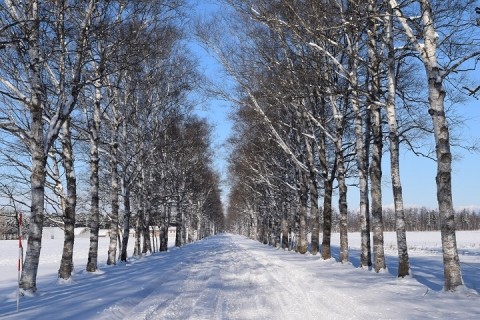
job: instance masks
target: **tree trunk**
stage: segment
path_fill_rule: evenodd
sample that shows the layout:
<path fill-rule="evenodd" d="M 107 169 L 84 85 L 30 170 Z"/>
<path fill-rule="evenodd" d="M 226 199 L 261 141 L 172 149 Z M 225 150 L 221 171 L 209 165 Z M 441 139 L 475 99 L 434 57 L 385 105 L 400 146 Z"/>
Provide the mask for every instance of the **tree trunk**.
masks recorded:
<path fill-rule="evenodd" d="M 307 232 L 307 226 L 306 222 L 307 218 L 308 202 L 308 185 L 307 187 L 308 180 L 305 172 L 299 167 L 299 196 L 300 204 L 298 212 L 299 230 L 299 237 L 297 240 L 297 252 L 302 254 L 306 253 L 308 249 Z"/>
<path fill-rule="evenodd" d="M 339 186 L 339 202 L 340 220 L 339 224 L 340 238 L 340 262 L 345 263 L 349 262 L 348 232 L 348 218 L 347 195 L 347 187 L 345 179 L 345 170 L 343 162 L 343 154 L 339 154 L 337 157 L 337 179 Z"/>
<path fill-rule="evenodd" d="M 317 175 L 314 164 L 314 159 L 312 149 L 313 140 L 309 142 L 310 138 L 305 137 L 305 141 L 307 154 L 307 166 L 309 170 L 309 182 L 310 200 L 310 215 L 312 227 L 311 232 L 311 244 L 310 253 L 315 256 L 319 251 L 319 217 L 318 198 L 318 194 Z"/>
<path fill-rule="evenodd" d="M 197 236 L 196 240 L 201 240 L 201 215 L 199 214 L 199 210 L 195 209 L 196 222 L 196 226 Z M 245 235 L 246 237 L 250 237 L 250 229 L 251 223 L 249 218 L 249 214 L 246 214 L 244 220 L 245 223 L 241 224 L 243 225 L 241 226 L 246 228 L 244 236 Z"/>
<path fill-rule="evenodd" d="M 100 106 L 102 94 L 100 89 L 101 85 L 100 80 L 97 80 L 95 84 L 95 100 L 93 106 L 93 120 L 90 128 L 90 189 L 91 205 L 90 209 L 91 213 L 90 224 L 90 244 L 88 258 L 88 262 L 86 268 L 87 272 L 95 272 L 98 268 L 97 264 L 98 252 L 99 219 L 99 164 L 100 160 L 99 155 L 99 138 L 101 118 L 101 106 Z"/>
<path fill-rule="evenodd" d="M 332 202 L 333 188 L 331 179 L 324 179 L 324 191 L 323 214 L 323 230 L 322 253 L 322 259 L 327 260 L 332 258 L 331 251 L 331 243 L 332 221 Z"/>
<path fill-rule="evenodd" d="M 358 87 L 357 74 L 358 67 L 356 58 L 352 54 L 350 70 L 352 70 L 350 80 L 352 87 L 351 105 L 354 112 L 355 118 L 356 155 L 357 166 L 358 170 L 360 201 L 360 217 L 361 247 L 360 268 L 367 268 L 371 266 L 370 226 L 369 219 L 368 177 L 368 144 L 364 143 L 363 130 L 364 129 L 363 118 L 359 103 L 357 87 Z"/>
<path fill-rule="evenodd" d="M 142 200 L 138 198 L 142 197 L 139 195 L 136 196 L 137 201 L 133 204 L 138 203 L 134 207 L 133 211 L 136 212 L 135 229 L 135 240 L 134 251 L 133 255 L 137 257 L 142 255 L 141 254 L 141 240 L 143 232 L 143 209 L 141 204 L 140 204 Z"/>
<path fill-rule="evenodd" d="M 170 209 L 171 208 L 166 205 L 164 205 L 164 209 L 163 216 L 161 220 L 160 233 L 160 251 L 163 252 L 168 250 L 168 232 L 170 220 Z"/>
<path fill-rule="evenodd" d="M 183 219 L 182 231 L 181 244 L 182 246 L 188 243 L 188 236 L 189 224 L 190 220 L 188 215 L 187 217 L 187 213 L 183 204 L 183 198 L 181 198 L 178 204 L 179 208 L 180 212 L 181 211 Z"/>
<path fill-rule="evenodd" d="M 381 165 L 383 146 L 383 140 L 381 111 L 379 102 L 380 92 L 380 80 L 379 76 L 380 66 L 380 62 L 378 58 L 377 39 L 377 14 L 374 0 L 368 0 L 368 7 L 367 31 L 368 35 L 368 53 L 369 63 L 368 74 L 369 83 L 367 84 L 368 92 L 368 108 L 372 121 L 372 134 L 373 138 L 372 157 L 370 168 L 372 211 L 373 242 L 374 260 L 374 270 L 378 272 L 386 267 L 384 251 L 382 205 L 382 190 L 381 186 L 382 170 Z"/>
<path fill-rule="evenodd" d="M 122 182 L 124 209 L 123 233 L 122 246 L 120 261 L 127 262 L 127 252 L 128 244 L 130 229 L 130 219 L 131 215 L 130 202 L 130 190 L 128 184 L 127 186 L 127 182 L 123 177 Z"/>
<path fill-rule="evenodd" d="M 426 71 L 430 107 L 428 111 L 433 120 L 434 134 L 436 147 L 437 167 L 436 183 L 437 187 L 437 199 L 439 207 L 444 269 L 444 291 L 455 291 L 458 287 L 463 286 L 463 282 L 457 248 L 455 230 L 454 214 L 451 185 L 451 169 L 452 156 L 450 150 L 449 131 L 446 119 L 444 103 L 446 93 L 443 86 L 444 74 L 437 64 L 437 46 L 438 34 L 435 29 L 433 15 L 429 0 L 420 0 L 421 6 L 420 10 L 423 24 L 423 34 L 424 41 L 422 46 L 419 42 L 398 6 L 396 0 L 389 0 L 390 4 L 401 23 L 409 39 L 420 55 Z"/>
<path fill-rule="evenodd" d="M 289 247 L 289 242 L 288 244 L 289 239 L 289 235 L 288 216 L 288 209 L 286 203 L 283 203 L 283 208 L 281 224 L 281 240 L 282 246 L 281 244 L 282 249 L 288 249 Z"/>
<path fill-rule="evenodd" d="M 250 208 L 250 216 L 249 214 L 250 220 L 250 230 L 249 235 L 250 239 L 255 240 L 257 240 L 257 219 L 255 213 L 254 213 L 252 208 Z M 203 239 L 203 234 L 202 237 Z"/>
<path fill-rule="evenodd" d="M 436 45 L 438 35 L 434 27 L 433 15 L 431 9 L 429 1 L 422 0 L 422 6 L 423 20 L 425 25 L 424 32 L 425 44 L 423 58 L 425 65 L 428 82 L 429 99 L 430 107 L 428 111 L 432 118 L 434 129 L 434 134 L 436 146 L 437 168 L 436 182 L 437 186 L 437 197 L 439 208 L 445 280 L 444 291 L 454 291 L 458 287 L 463 286 L 463 282 L 457 248 L 456 240 L 454 214 L 452 195 L 451 177 L 452 165 L 452 157 L 450 149 L 449 132 L 448 124 L 446 119 L 444 103 L 446 93 L 443 86 L 443 74 L 437 63 L 436 58 L 437 54 Z"/>
<path fill-rule="evenodd" d="M 151 232 L 152 246 L 152 252 L 155 253 L 158 251 L 158 245 L 156 233 L 155 226 L 152 226 Z"/>
<path fill-rule="evenodd" d="M 261 239 L 263 244 L 267 245 L 269 243 L 268 236 L 268 217 L 263 217 L 262 222 L 262 226 L 261 231 L 262 229 L 262 234 Z"/>
<path fill-rule="evenodd" d="M 152 242 L 150 230 L 150 222 L 151 224 L 150 217 L 150 213 L 149 204 L 147 200 L 145 207 L 144 205 L 144 215 L 143 213 L 144 218 L 143 231 L 143 242 L 142 253 L 145 254 L 149 252 L 151 253 L 152 251 Z"/>
<path fill-rule="evenodd" d="M 373 243 L 374 261 L 374 270 L 378 272 L 386 267 L 384 251 L 382 205 L 382 197 L 381 182 L 382 172 L 381 168 L 382 148 L 383 145 L 382 140 L 382 134 L 380 108 L 376 108 L 375 110 L 372 110 L 373 120 L 373 131 L 374 141 L 372 151 L 372 160 L 370 168 L 371 186 L 372 210 Z"/>
<path fill-rule="evenodd" d="M 332 204 L 333 186 L 332 184 L 333 180 L 329 176 L 328 172 L 329 172 L 326 150 L 325 134 L 321 131 L 318 141 L 318 146 L 317 150 L 320 164 L 320 168 L 323 173 L 322 177 L 323 179 L 324 194 L 323 209 L 323 235 L 321 251 L 322 259 L 327 260 L 332 258 L 331 253 L 331 243 L 332 221 Z M 324 100 L 321 104 L 325 105 Z"/>
<path fill-rule="evenodd" d="M 144 221 L 143 214 L 144 210 L 143 209 L 143 202 L 144 200 L 142 186 L 142 181 L 138 181 L 137 187 L 140 192 L 135 193 L 135 199 L 133 207 L 133 212 L 136 212 L 135 219 L 135 238 L 134 251 L 133 255 L 137 257 L 141 255 L 142 250 L 141 241 L 143 233 L 143 225 Z"/>
<path fill-rule="evenodd" d="M 67 193 L 63 215 L 64 227 L 64 243 L 62 257 L 58 274 L 60 278 L 66 280 L 70 278 L 73 271 L 73 259 L 74 237 L 76 201 L 77 201 L 76 188 L 76 177 L 74 167 L 73 148 L 71 138 L 70 119 L 68 119 L 63 123 L 62 147 L 63 167 L 64 165 L 67 187 Z"/>
<path fill-rule="evenodd" d="M 118 144 L 115 137 L 115 141 L 112 143 L 111 150 L 111 156 L 110 160 L 111 170 L 111 191 L 110 193 L 111 197 L 110 234 L 110 239 L 108 253 L 107 265 L 116 265 L 117 246 L 117 242 L 119 223 L 119 201 L 118 196 L 119 190 L 117 161 L 118 151 Z M 116 133 L 114 133 L 114 134 L 116 138 Z"/>
<path fill-rule="evenodd" d="M 22 289 L 34 292 L 36 291 L 36 277 L 38 269 L 42 238 L 43 222 L 44 218 L 43 214 L 44 210 L 44 203 L 45 173 L 45 158 L 41 157 L 43 153 L 34 154 L 34 158 L 33 171 L 31 179 L 32 193 L 32 200 L 29 233 L 27 243 L 27 248 L 25 260 L 22 270 L 20 285 Z"/>
<path fill-rule="evenodd" d="M 399 136 L 396 115 L 395 102 L 396 88 L 395 65 L 395 56 L 393 36 L 393 22 L 392 18 L 393 12 L 391 6 L 388 6 L 388 11 L 384 18 L 386 27 L 385 39 L 387 50 L 387 64 L 388 94 L 386 104 L 386 110 L 389 127 L 389 136 L 391 176 L 395 214 L 395 224 L 397 241 L 398 255 L 398 277 L 404 277 L 410 275 L 410 269 L 406 235 L 406 228 L 403 199 L 400 175 L 399 150 Z"/>
<path fill-rule="evenodd" d="M 344 119 L 336 103 L 332 101 L 332 109 L 335 121 L 336 135 L 334 143 L 335 145 L 336 177 L 339 188 L 339 205 L 340 219 L 339 223 L 340 239 L 340 263 L 347 263 L 349 260 L 348 235 L 348 226 L 347 187 L 345 176 L 345 170 L 342 140 L 343 136 Z M 332 178 L 335 176 L 332 173 Z"/>
<path fill-rule="evenodd" d="M 162 252 L 166 252 L 168 249 L 168 228 L 165 227 L 166 223 L 164 222 L 162 222 L 159 228 L 160 234 L 159 233 L 160 241 L 160 247 L 159 251 Z"/>
<path fill-rule="evenodd" d="M 463 282 L 457 248 L 456 239 L 453 202 L 452 200 L 451 177 L 451 166 L 452 158 L 450 150 L 449 133 L 448 125 L 446 121 L 444 103 L 445 93 L 442 82 L 442 76 L 438 67 L 428 67 L 427 74 L 429 85 L 429 95 L 430 107 L 429 112 L 433 121 L 436 146 L 437 166 L 436 185 L 437 183 L 437 197 L 439 208 L 443 256 L 445 281 L 444 290 L 449 291 L 454 291 L 458 286 L 463 286 Z"/>
<path fill-rule="evenodd" d="M 176 232 L 175 245 L 176 247 L 180 247 L 182 246 L 183 230 L 183 223 L 184 225 L 183 218 L 183 211 L 182 213 L 179 209 L 179 205 L 177 203 L 176 222 Z"/>
<path fill-rule="evenodd" d="M 39 49 L 39 34 L 40 22 L 38 14 L 38 3 L 34 2 L 29 13 L 29 18 L 32 26 L 28 28 L 28 53 L 30 57 L 30 63 L 28 67 L 31 73 L 30 77 L 32 93 L 32 99 L 30 107 L 31 125 L 31 137 L 29 143 L 29 150 L 32 156 L 32 174 L 30 179 L 31 185 L 31 205 L 30 224 L 27 245 L 26 255 L 22 270 L 19 286 L 24 290 L 34 292 L 36 291 L 36 278 L 37 274 L 41 248 L 44 214 L 45 177 L 46 171 L 47 154 L 46 145 L 47 141 L 44 141 L 43 128 L 43 89 L 40 68 L 41 59 Z"/>

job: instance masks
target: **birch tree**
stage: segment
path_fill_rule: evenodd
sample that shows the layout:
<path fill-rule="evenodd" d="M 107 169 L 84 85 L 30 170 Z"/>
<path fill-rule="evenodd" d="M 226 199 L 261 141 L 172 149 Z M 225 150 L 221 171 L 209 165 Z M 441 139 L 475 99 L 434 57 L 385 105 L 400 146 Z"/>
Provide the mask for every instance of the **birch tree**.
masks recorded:
<path fill-rule="evenodd" d="M 58 274 L 59 274 L 59 278 L 66 280 L 70 278 L 74 269 L 73 261 L 74 233 L 76 214 L 77 192 L 77 181 L 74 166 L 73 145 L 70 120 L 67 118 L 62 127 L 63 129 L 60 135 L 60 138 L 62 146 L 62 161 L 65 172 L 66 184 L 66 194 L 64 199 L 62 199 L 62 205 L 64 229 L 64 243 L 62 257 Z"/>
<path fill-rule="evenodd" d="M 5 114 L 5 122 L 2 126 L 20 137 L 27 144 L 32 156 L 31 195 L 31 220 L 25 261 L 19 286 L 26 291 L 36 291 L 36 278 L 40 254 L 44 212 L 45 172 L 48 152 L 58 136 L 63 124 L 75 106 L 79 94 L 83 85 L 82 78 L 86 53 L 86 41 L 92 16 L 95 11 L 97 1 L 93 0 L 78 4 L 68 3 L 64 6 L 53 6 L 53 10 L 47 9 L 51 4 L 33 0 L 31 1 L 7 1 L 2 4 L 2 10 L 5 14 L 3 24 L 13 26 L 0 36 L 11 44 L 1 50 L 1 74 L 0 79 L 2 95 L 14 103 L 17 110 L 24 110 L 29 116 L 29 125 L 25 126 L 19 123 L 12 113 Z M 61 92 L 55 91 L 48 97 L 46 89 L 49 85 L 47 80 L 60 84 Z M 73 28 L 56 28 L 57 23 L 68 24 L 75 29 L 75 33 L 57 34 Z M 15 61 L 16 71 L 10 73 L 11 61 Z M 55 59 L 46 59 L 53 52 Z M 45 16 L 40 12 L 49 12 L 51 16 Z M 61 41 L 67 37 L 70 41 Z"/>
<path fill-rule="evenodd" d="M 411 7 L 406 4 L 393 0 L 389 0 L 389 4 L 393 9 L 395 15 L 400 23 L 409 43 L 414 49 L 424 65 L 426 78 L 428 85 L 429 107 L 428 111 L 433 123 L 436 152 L 437 170 L 436 180 L 438 205 L 440 214 L 444 269 L 444 291 L 454 291 L 463 285 L 461 271 L 456 242 L 451 179 L 452 165 L 452 158 L 449 126 L 447 121 L 445 103 L 446 92 L 444 82 L 447 76 L 456 71 L 467 61 L 480 55 L 480 51 L 473 46 L 479 41 L 470 35 L 469 30 L 473 30 L 474 22 L 465 21 L 463 13 L 473 6 L 474 1 L 455 1 L 451 3 L 442 3 L 426 0 L 415 1 L 415 7 Z M 411 17 L 404 13 L 410 9 L 417 16 Z M 467 51 L 461 50 L 451 50 L 460 46 L 467 47 Z M 442 16 L 447 19 L 439 23 Z M 440 58 L 440 51 L 446 56 Z M 466 43 L 459 43 L 463 39 Z"/>
<path fill-rule="evenodd" d="M 373 245 L 374 261 L 374 268 L 377 273 L 386 268 L 384 249 L 382 211 L 382 170 L 381 166 L 383 149 L 383 141 L 382 120 L 380 100 L 380 64 L 377 43 L 377 36 L 378 30 L 376 0 L 369 0 L 367 6 L 367 23 L 368 45 L 368 74 L 366 87 L 368 88 L 368 97 L 367 116 L 371 116 L 372 142 L 372 158 L 370 166 L 370 171 L 372 210 Z"/>
<path fill-rule="evenodd" d="M 411 274 L 407 247 L 406 232 L 406 228 L 402 188 L 400 176 L 400 163 L 399 159 L 400 153 L 400 141 L 396 111 L 396 93 L 397 89 L 396 82 L 396 74 L 395 53 L 393 33 L 393 9 L 388 3 L 384 20 L 385 28 L 385 37 L 384 37 L 386 56 L 387 84 L 387 96 L 385 106 L 389 130 L 389 144 L 391 173 L 392 189 L 394 201 L 396 234 L 397 238 L 398 258 L 398 277 L 405 277 Z"/>

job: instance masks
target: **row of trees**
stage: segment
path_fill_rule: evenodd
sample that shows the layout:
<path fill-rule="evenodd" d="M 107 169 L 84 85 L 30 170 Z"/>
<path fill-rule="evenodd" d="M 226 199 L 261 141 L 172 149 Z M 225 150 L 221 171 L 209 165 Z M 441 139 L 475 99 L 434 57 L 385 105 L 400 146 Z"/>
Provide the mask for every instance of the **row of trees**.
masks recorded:
<path fill-rule="evenodd" d="M 405 227 L 407 231 L 440 231 L 441 229 L 438 209 L 434 210 L 423 207 L 409 207 L 404 209 L 406 223 Z M 463 209 L 459 211 L 455 211 L 455 222 L 456 230 L 469 231 L 480 230 L 480 212 L 477 210 Z M 235 210 L 231 210 L 232 215 L 228 223 L 231 232 L 249 235 L 249 231 L 244 231 L 249 225 L 244 225 L 238 214 Z M 395 219 L 396 221 L 395 212 L 392 208 L 383 208 L 383 215 L 384 231 L 393 232 L 396 230 Z M 349 210 L 347 227 L 349 232 L 358 232 L 361 228 L 359 211 L 353 211 Z M 340 229 L 340 216 L 338 210 L 332 207 L 332 232 L 338 233 Z M 280 244 L 280 235 L 276 229 L 269 229 L 275 232 L 269 236 L 274 238 L 272 243 Z M 269 222 L 277 225 L 282 222 L 274 214 Z M 311 229 L 313 223 L 308 216 L 307 224 L 309 233 Z M 257 230 L 251 228 L 252 236 L 255 237 Z M 323 230 L 323 221 L 320 219 L 320 230 Z M 270 238 L 266 234 L 264 239 L 259 239 L 263 241 Z"/>
<path fill-rule="evenodd" d="M 65 237 L 59 277 L 68 280 L 73 270 L 74 230 L 77 210 L 89 212 L 90 243 L 87 272 L 97 271 L 99 222 L 101 214 L 106 216 L 110 226 L 110 243 L 107 264 L 116 264 L 118 255 L 121 261 L 126 261 L 130 229 L 136 228 L 135 255 L 151 251 L 150 226 L 159 226 L 165 243 L 168 238 L 168 227 L 174 219 L 178 232 L 177 246 L 191 240 L 195 229 L 198 238 L 216 232 L 223 224 L 218 174 L 212 170 L 212 152 L 209 146 L 211 128 L 206 122 L 191 115 L 192 105 L 189 95 L 197 88 L 201 78 L 183 40 L 182 20 L 185 0 L 117 0 L 113 1 L 95 0 L 75 1 L 7 0 L 0 3 L 0 94 L 1 192 L 4 206 L 16 214 L 28 207 L 30 211 L 27 249 L 19 286 L 26 291 L 35 291 L 45 213 L 64 228 Z"/>
<path fill-rule="evenodd" d="M 419 208 L 417 207 L 404 209 L 406 224 L 405 226 L 407 231 L 437 231 L 441 230 L 440 219 L 440 215 L 438 210 L 430 210 L 424 207 Z M 455 229 L 464 231 L 469 230 L 480 230 L 480 212 L 477 210 L 464 209 L 460 210 L 455 210 Z M 388 208 L 383 210 L 383 218 L 385 231 L 395 231 L 395 214 L 394 210 Z M 356 228 L 349 223 L 349 230 L 359 230 Z M 355 213 L 351 213 L 353 224 L 355 223 Z"/>
<path fill-rule="evenodd" d="M 314 1 L 304 0 L 266 1 L 224 0 L 233 13 L 222 21 L 234 32 L 234 36 L 224 33 L 227 28 L 217 21 L 198 27 L 198 33 L 208 47 L 215 52 L 237 86 L 237 95 L 228 97 L 236 104 L 234 136 L 231 140 L 232 155 L 230 160 L 231 190 L 228 212 L 229 225 L 234 230 L 262 240 L 270 234 L 282 235 L 283 247 L 288 247 L 289 232 L 294 232 L 297 252 L 304 253 L 308 250 L 307 232 L 311 231 L 311 253 L 316 254 L 321 250 L 322 259 L 331 259 L 330 241 L 333 216 L 333 193 L 337 189 L 340 239 L 340 262 L 349 262 L 347 185 L 357 184 L 360 195 L 358 226 L 361 233 L 361 267 L 380 271 L 386 267 L 383 243 L 384 221 L 382 202 L 382 158 L 387 147 L 389 152 L 398 249 L 398 277 L 411 274 L 406 239 L 406 216 L 403 204 L 399 160 L 400 146 L 434 159 L 437 165 L 436 185 L 439 208 L 438 225 L 441 229 L 444 261 L 445 290 L 454 290 L 463 284 L 456 246 L 454 215 L 451 186 L 452 140 L 448 122 L 449 108 L 460 100 L 462 93 L 454 90 L 464 87 L 471 89 L 477 86 L 461 78 L 474 69 L 480 53 L 474 1 L 464 0 L 449 1 L 339 0 Z M 320 225 L 323 236 L 320 248 Z M 373 232 L 373 245 L 369 242 Z M 420 146 L 433 145 L 431 149 Z M 451 118 L 453 124 L 459 119 Z"/>
<path fill-rule="evenodd" d="M 441 229 L 438 210 L 428 209 L 425 207 L 406 207 L 404 211 L 406 223 L 405 227 L 407 231 L 440 231 Z M 480 210 L 463 209 L 461 210 L 455 210 L 455 222 L 456 230 L 467 231 L 480 230 Z M 383 217 L 384 231 L 394 232 L 396 230 L 395 221 L 395 212 L 393 208 L 383 208 Z M 348 210 L 348 232 L 357 232 L 360 228 L 360 216 L 358 211 L 354 211 Z M 334 207 L 332 217 L 332 232 L 339 232 L 340 215 L 338 211 Z M 311 227 L 311 223 L 309 220 L 309 224 Z M 238 225 L 234 227 L 238 229 Z"/>

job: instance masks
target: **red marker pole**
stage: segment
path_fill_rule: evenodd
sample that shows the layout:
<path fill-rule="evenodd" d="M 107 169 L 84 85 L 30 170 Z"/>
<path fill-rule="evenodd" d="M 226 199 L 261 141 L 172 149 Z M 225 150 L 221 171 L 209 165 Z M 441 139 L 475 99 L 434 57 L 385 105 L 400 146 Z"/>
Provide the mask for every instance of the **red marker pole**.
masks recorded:
<path fill-rule="evenodd" d="M 22 234 L 22 213 L 20 213 L 19 216 L 19 234 L 18 238 L 19 242 L 18 241 L 19 247 L 18 270 L 18 275 L 17 294 L 17 312 L 19 312 L 19 308 L 20 288 L 20 283 L 23 258 Z"/>

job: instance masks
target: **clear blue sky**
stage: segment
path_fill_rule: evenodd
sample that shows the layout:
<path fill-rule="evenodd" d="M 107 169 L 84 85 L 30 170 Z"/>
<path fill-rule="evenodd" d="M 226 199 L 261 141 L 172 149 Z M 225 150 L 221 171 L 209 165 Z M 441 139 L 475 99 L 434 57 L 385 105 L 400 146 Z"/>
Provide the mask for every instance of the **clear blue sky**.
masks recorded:
<path fill-rule="evenodd" d="M 436 176 L 436 163 L 432 160 L 415 156 L 403 147 L 401 154 L 401 174 L 404 202 L 406 206 L 424 206 L 430 208 L 437 208 L 435 174 Z M 453 201 L 455 208 L 471 207 L 480 208 L 480 154 L 467 152 L 459 148 L 452 148 L 455 158 L 453 165 L 452 187 L 453 193 Z M 227 174 L 225 158 L 228 154 L 223 145 L 231 132 L 232 125 L 227 115 L 231 110 L 228 103 L 224 101 L 210 100 L 203 107 L 196 110 L 197 114 L 209 120 L 215 127 L 213 139 L 216 155 L 215 166 L 225 179 Z M 480 100 L 471 99 L 467 103 L 456 106 L 458 113 L 466 118 L 467 122 L 459 136 L 468 141 L 480 140 Z M 200 69 L 205 71 L 208 78 L 215 80 L 222 76 L 221 68 L 214 58 L 199 46 L 192 43 L 192 48 L 200 61 Z M 385 206 L 393 205 L 393 199 L 390 180 L 389 154 L 385 153 L 383 159 L 383 202 Z M 208 1 L 192 0 L 192 3 L 196 5 L 196 11 L 199 16 L 207 16 L 218 8 L 213 0 Z M 349 209 L 357 210 L 359 201 L 358 188 L 351 186 L 348 193 L 348 203 Z"/>
<path fill-rule="evenodd" d="M 429 159 L 418 157 L 403 149 L 401 156 L 401 173 L 404 201 L 406 205 L 413 205 L 424 206 L 433 208 L 437 208 L 436 195 L 436 185 L 435 181 L 436 169 L 436 163 Z M 457 147 L 453 147 L 452 151 L 455 158 L 453 163 L 452 180 L 453 203 L 456 208 L 468 207 L 471 206 L 480 208 L 480 154 L 468 152 Z M 480 140 L 480 101 L 472 99 L 466 104 L 456 106 L 458 113 L 468 118 L 465 127 L 461 132 L 461 137 L 468 142 L 476 140 Z M 389 183 L 383 192 L 384 204 L 393 204 L 392 192 Z M 384 157 L 386 161 L 384 168 L 384 181 L 390 180 L 389 167 L 389 155 L 387 152 Z"/>

